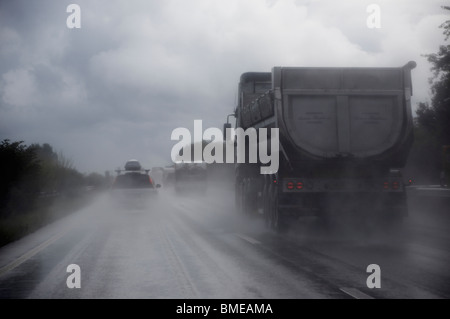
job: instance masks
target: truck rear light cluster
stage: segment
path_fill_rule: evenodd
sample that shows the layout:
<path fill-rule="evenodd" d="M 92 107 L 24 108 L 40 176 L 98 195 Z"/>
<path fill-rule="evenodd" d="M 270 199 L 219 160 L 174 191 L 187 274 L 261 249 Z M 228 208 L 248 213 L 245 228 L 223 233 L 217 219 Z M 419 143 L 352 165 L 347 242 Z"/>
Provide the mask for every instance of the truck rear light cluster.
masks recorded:
<path fill-rule="evenodd" d="M 292 190 L 296 189 L 300 190 L 304 189 L 304 185 L 303 182 L 295 182 L 289 181 L 291 182 L 287 182 L 286 186 L 288 190 Z"/>
<path fill-rule="evenodd" d="M 397 181 L 395 181 L 391 183 L 387 182 L 384 182 L 383 185 L 383 189 L 388 190 L 388 189 L 399 190 L 400 188 L 400 183 Z"/>

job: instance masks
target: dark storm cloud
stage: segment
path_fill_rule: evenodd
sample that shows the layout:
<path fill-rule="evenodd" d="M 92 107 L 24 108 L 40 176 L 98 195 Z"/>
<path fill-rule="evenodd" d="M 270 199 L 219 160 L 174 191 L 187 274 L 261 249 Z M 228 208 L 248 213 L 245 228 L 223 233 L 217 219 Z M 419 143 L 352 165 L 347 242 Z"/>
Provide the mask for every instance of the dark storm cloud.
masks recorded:
<path fill-rule="evenodd" d="M 353 0 L 343 3 L 339 1 L 182 0 L 146 1 L 61 1 L 51 0 L 29 1 L 0 1 L 0 138 L 22 139 L 29 143 L 48 143 L 67 154 L 81 171 L 102 171 L 120 166 L 127 158 L 138 158 L 147 166 L 169 164 L 171 147 L 175 144 L 170 138 L 172 130 L 180 126 L 192 129 L 194 119 L 204 119 L 204 127 L 220 127 L 235 106 L 237 82 L 241 73 L 248 71 L 269 71 L 274 65 L 305 66 L 399 66 L 412 59 L 419 59 L 415 80 L 415 98 L 419 101 L 428 98 L 427 80 L 429 69 L 421 54 L 435 51 L 442 38 L 437 27 L 444 19 L 439 10 L 440 1 L 381 1 L 383 29 L 370 31 L 366 25 L 366 1 Z M 81 6 L 81 29 L 66 28 L 67 7 L 71 2 Z"/>

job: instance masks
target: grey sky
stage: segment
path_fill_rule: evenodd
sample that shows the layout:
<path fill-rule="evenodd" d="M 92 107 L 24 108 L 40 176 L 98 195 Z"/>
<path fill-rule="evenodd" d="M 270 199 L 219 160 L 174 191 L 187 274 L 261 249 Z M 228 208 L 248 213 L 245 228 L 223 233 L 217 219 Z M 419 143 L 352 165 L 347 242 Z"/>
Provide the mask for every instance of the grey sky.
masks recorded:
<path fill-rule="evenodd" d="M 441 8 L 447 2 L 439 0 L 385 0 L 381 1 L 349 0 L 344 1 L 322 0 L 210 0 L 50 1 L 2 0 L 0 6 L 0 139 L 23 140 L 27 143 L 48 143 L 68 157 L 81 172 L 112 170 L 124 164 L 127 159 L 136 158 L 146 167 L 170 164 L 170 150 L 176 142 L 170 140 L 172 130 L 178 127 L 193 129 L 193 119 L 203 119 L 203 127 L 220 127 L 235 106 L 237 84 L 240 74 L 247 71 L 269 71 L 274 66 L 400 66 L 413 59 L 419 64 L 413 72 L 414 103 L 429 100 L 430 66 L 422 54 L 436 52 L 445 39 L 438 26 L 449 18 Z M 81 29 L 68 29 L 66 8 L 71 2 L 81 6 Z M 366 24 L 367 16 L 366 8 L 373 2 L 381 7 L 381 29 L 369 29 Z"/>

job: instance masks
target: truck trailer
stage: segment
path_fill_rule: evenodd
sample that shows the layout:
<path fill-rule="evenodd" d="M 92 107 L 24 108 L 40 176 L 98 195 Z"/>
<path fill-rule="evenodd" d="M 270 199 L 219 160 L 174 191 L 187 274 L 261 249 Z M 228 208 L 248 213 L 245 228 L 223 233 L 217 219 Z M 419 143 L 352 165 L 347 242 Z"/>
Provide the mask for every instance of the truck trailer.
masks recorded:
<path fill-rule="evenodd" d="M 357 217 L 377 216 L 388 221 L 399 221 L 408 214 L 405 186 L 401 173 L 413 142 L 413 123 L 411 107 L 412 86 L 411 71 L 417 66 L 413 60 L 401 67 L 275 67 L 269 72 L 246 72 L 241 75 L 238 87 L 238 102 L 233 114 L 236 119 L 235 127 L 245 129 L 254 128 L 259 132 L 259 128 L 278 129 L 279 147 L 279 169 L 272 174 L 260 174 L 261 163 L 235 163 L 235 199 L 237 210 L 249 214 L 262 214 L 268 226 L 277 231 L 286 231 L 293 218 L 305 215 L 314 215 L 329 221 L 329 217 L 339 218 L 348 212 Z M 249 141 L 245 146 L 247 150 L 252 146 Z M 229 128 L 231 124 L 227 122 L 224 127 Z M 257 144 L 261 139 L 258 133 Z"/>

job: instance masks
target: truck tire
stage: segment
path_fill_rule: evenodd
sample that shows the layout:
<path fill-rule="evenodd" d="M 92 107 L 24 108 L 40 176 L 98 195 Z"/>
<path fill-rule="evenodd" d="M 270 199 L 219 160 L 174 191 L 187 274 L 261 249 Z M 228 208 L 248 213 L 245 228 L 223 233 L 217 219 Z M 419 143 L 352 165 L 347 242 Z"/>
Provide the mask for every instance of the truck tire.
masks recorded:
<path fill-rule="evenodd" d="M 246 214 L 250 216 L 255 216 L 257 215 L 258 205 L 258 179 L 256 178 L 249 177 L 248 179 L 247 177 L 246 188 Z"/>
<path fill-rule="evenodd" d="M 271 227 L 275 232 L 280 233 L 284 233 L 288 230 L 286 219 L 283 215 L 279 207 L 278 202 L 278 191 L 276 187 L 272 187 L 272 190 L 270 198 L 271 216 Z"/>
<path fill-rule="evenodd" d="M 242 185 L 242 212 L 245 216 L 246 215 L 249 213 L 248 196 L 248 189 L 249 187 L 248 180 L 246 177 L 243 181 Z"/>
<path fill-rule="evenodd" d="M 237 214 L 243 214 L 243 181 L 240 179 L 239 178 L 236 182 L 235 187 L 235 206 Z"/>
<path fill-rule="evenodd" d="M 262 192 L 263 208 L 263 214 L 266 228 L 270 228 L 270 220 L 271 216 L 270 205 L 270 200 L 269 200 L 271 189 L 271 184 L 269 180 L 270 179 L 265 179 L 263 188 Z"/>
<path fill-rule="evenodd" d="M 244 178 L 241 183 L 240 200 L 241 213 L 245 215 L 250 215 L 251 211 L 250 190 L 251 185 L 250 184 L 250 179 L 248 178 Z"/>

